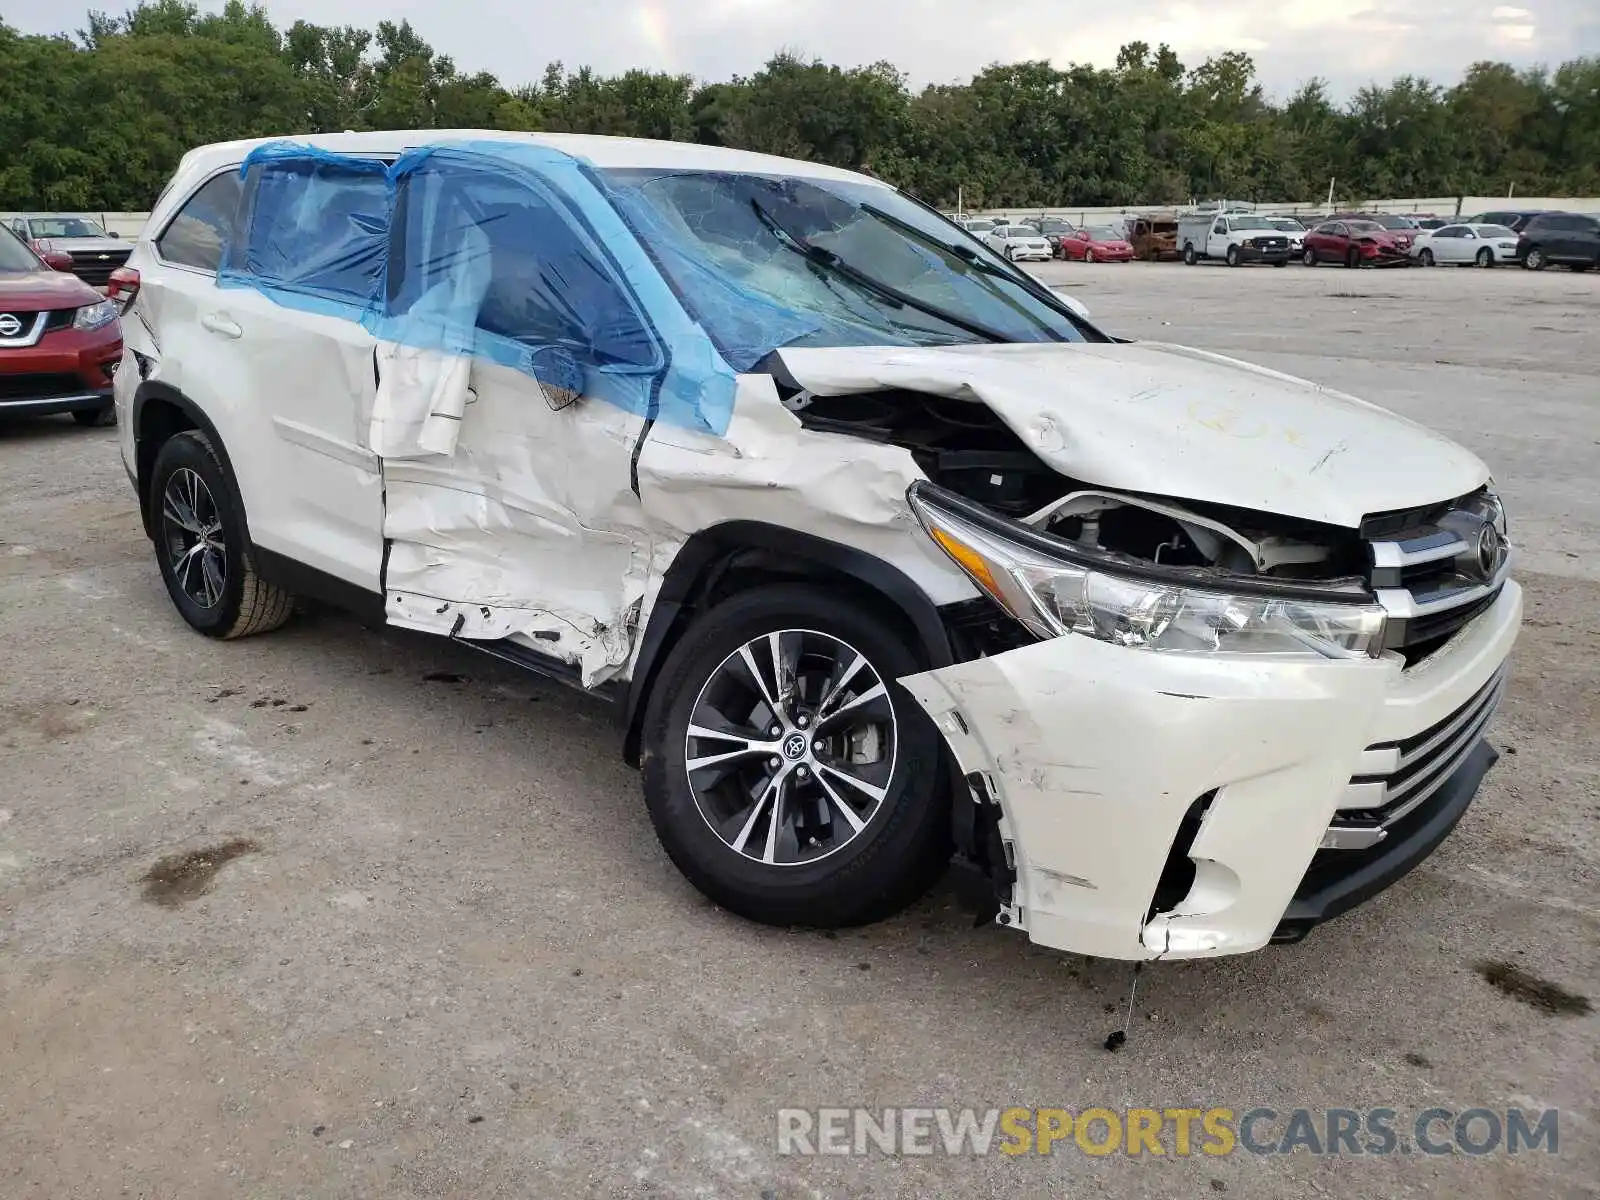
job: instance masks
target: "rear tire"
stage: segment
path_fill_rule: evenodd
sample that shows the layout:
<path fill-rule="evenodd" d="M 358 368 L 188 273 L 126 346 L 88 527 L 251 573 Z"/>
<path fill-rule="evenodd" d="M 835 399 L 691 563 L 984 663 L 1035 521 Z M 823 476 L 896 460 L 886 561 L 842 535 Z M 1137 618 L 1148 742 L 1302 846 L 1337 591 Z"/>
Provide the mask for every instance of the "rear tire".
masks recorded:
<path fill-rule="evenodd" d="M 111 427 L 118 424 L 114 402 L 108 401 L 96 408 L 75 410 L 70 415 L 77 424 L 84 427 Z"/>
<path fill-rule="evenodd" d="M 1198 261 L 1198 257 L 1192 243 L 1186 243 L 1183 249 L 1183 262 L 1187 265 L 1191 266 L 1196 265 Z"/>
<path fill-rule="evenodd" d="M 829 928 L 866 923 L 890 915 L 919 897 L 944 869 L 949 859 L 948 802 L 944 794 L 942 738 L 914 700 L 894 681 L 924 668 L 901 635 L 862 604 L 817 586 L 785 584 L 754 589 L 731 597 L 696 620 L 671 652 L 646 704 L 642 759 L 645 800 L 658 837 L 672 860 L 695 887 L 718 904 L 759 923 Z M 768 635 L 780 634 L 781 653 L 796 681 L 789 703 L 779 694 Z M 838 686 L 851 722 L 881 722 L 870 735 L 840 724 L 845 711 L 825 697 Z M 876 778 L 877 798 L 842 781 Z M 690 728 L 734 730 L 728 737 L 690 736 Z M 772 694 L 782 715 L 775 719 L 763 695 Z M 849 801 L 854 820 L 845 821 L 840 796 Z M 747 663 L 761 671 L 761 689 L 756 688 Z M 768 793 L 776 779 L 783 790 L 773 802 Z M 690 777 L 690 741 L 699 766 Z M 733 765 L 710 761 L 732 751 Z"/>
<path fill-rule="evenodd" d="M 1359 269 L 1361 266 L 1361 256 L 1358 250 L 1352 248 L 1347 253 L 1344 264 L 1347 269 Z"/>
<path fill-rule="evenodd" d="M 153 467 L 147 503 L 160 569 L 173 603 L 185 621 L 198 632 L 214 638 L 231 639 L 277 629 L 293 615 L 295 599 L 291 593 L 262 579 L 256 571 L 238 492 L 207 436 L 196 429 L 174 435 L 161 447 Z"/>

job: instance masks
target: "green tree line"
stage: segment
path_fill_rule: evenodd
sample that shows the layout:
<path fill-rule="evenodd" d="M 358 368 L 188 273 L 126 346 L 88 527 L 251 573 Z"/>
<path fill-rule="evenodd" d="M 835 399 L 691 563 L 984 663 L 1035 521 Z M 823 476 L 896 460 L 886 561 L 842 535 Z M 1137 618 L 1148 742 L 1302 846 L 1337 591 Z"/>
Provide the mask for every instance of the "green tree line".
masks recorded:
<path fill-rule="evenodd" d="M 219 13 L 203 13 L 187 0 L 146 0 L 120 17 L 92 11 L 76 36 L 24 36 L 0 21 L 0 208 L 143 209 L 151 205 L 183 152 L 200 143 L 243 137 L 351 129 L 472 127 L 633 135 L 748 148 L 868 170 L 942 206 L 1001 207 L 1175 203 L 1195 197 L 1304 201 L 1320 198 L 1334 178 L 1340 197 L 1600 193 L 1600 58 L 1576 58 L 1549 70 L 1480 61 L 1451 87 L 1408 75 L 1335 104 L 1321 79 L 1307 81 L 1281 104 L 1266 97 L 1249 55 L 1231 51 L 1187 67 L 1169 47 L 1130 41 L 1110 68 L 1030 62 L 988 66 L 967 82 L 913 88 L 892 63 L 844 68 L 782 52 L 751 76 L 710 83 L 641 68 L 610 77 L 552 62 L 538 81 L 509 87 L 487 72 L 467 74 L 425 42 L 407 22 L 380 21 L 375 31 L 298 22 L 281 31 L 262 9 L 233 0 Z"/>

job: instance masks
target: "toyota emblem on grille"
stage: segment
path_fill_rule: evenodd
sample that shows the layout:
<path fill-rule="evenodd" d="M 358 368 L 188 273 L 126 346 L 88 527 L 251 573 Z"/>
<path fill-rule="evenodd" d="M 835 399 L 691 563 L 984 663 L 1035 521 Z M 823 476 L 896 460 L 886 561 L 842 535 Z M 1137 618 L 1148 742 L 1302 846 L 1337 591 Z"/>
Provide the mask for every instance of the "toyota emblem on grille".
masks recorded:
<path fill-rule="evenodd" d="M 0 337 L 7 338 L 16 337 L 22 331 L 22 323 L 18 317 L 9 313 L 0 313 Z"/>
<path fill-rule="evenodd" d="M 1481 527 L 1476 540 L 1476 565 L 1479 572 L 1485 580 L 1493 579 L 1504 562 L 1507 554 L 1507 549 L 1504 539 L 1493 522 L 1487 520 Z"/>

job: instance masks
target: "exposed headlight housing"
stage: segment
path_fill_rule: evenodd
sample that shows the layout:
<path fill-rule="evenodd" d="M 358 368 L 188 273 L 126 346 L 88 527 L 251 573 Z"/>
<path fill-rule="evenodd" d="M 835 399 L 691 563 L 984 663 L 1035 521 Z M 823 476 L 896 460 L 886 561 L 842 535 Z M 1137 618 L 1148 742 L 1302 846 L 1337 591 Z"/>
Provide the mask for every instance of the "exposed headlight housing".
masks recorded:
<path fill-rule="evenodd" d="M 963 513 L 918 482 L 907 492 L 910 505 L 929 536 L 987 595 L 1040 639 L 1074 633 L 1128 648 L 1187 653 L 1243 653 L 1342 659 L 1376 658 L 1382 653 L 1386 615 L 1381 607 L 1359 596 L 1348 600 L 1308 596 L 1305 589 L 1226 590 L 1200 586 L 1153 569 L 1139 574 L 1124 564 L 1100 563 L 1051 537 L 1026 530 L 1012 538 L 994 522 Z"/>
<path fill-rule="evenodd" d="M 117 319 L 119 315 L 119 309 L 116 303 L 110 300 L 104 300 L 78 308 L 73 318 L 73 328 L 80 330 L 91 330 L 99 328 Z"/>

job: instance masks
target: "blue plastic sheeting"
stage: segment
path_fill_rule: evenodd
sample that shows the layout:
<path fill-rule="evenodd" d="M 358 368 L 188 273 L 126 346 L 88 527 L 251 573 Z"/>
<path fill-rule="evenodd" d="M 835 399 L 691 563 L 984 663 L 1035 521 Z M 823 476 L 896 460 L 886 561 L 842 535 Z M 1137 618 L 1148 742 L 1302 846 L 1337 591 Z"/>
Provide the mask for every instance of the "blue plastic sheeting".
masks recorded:
<path fill-rule="evenodd" d="M 291 147 L 275 144 L 254 149 L 241 166 L 241 176 L 254 182 L 247 187 L 248 209 L 242 237 L 225 247 L 218 275 L 219 287 L 273 288 L 300 301 L 294 306 L 346 316 L 364 314 L 380 293 L 388 241 L 390 189 L 384 162 L 335 155 L 309 147 Z"/>
<path fill-rule="evenodd" d="M 358 320 L 379 339 L 426 349 L 473 356 L 515 369 L 541 382 L 551 403 L 560 408 L 576 393 L 667 424 L 721 434 L 731 418 L 736 379 L 734 371 L 687 315 L 586 165 L 563 152 L 529 143 L 473 142 L 420 147 L 390 165 L 285 142 L 256 148 L 243 164 L 252 215 L 242 240 L 225 248 L 220 286 L 253 288 L 285 306 Z"/>

